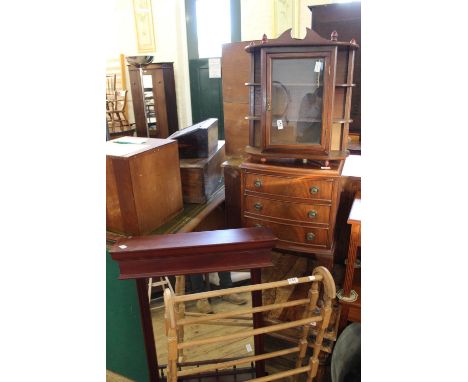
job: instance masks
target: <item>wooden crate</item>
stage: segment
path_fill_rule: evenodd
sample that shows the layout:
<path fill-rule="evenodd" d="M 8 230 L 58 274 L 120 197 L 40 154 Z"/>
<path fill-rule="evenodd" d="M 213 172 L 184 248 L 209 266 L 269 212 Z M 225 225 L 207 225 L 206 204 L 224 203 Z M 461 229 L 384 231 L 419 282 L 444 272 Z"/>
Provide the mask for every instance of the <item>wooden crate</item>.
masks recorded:
<path fill-rule="evenodd" d="M 183 205 L 177 141 L 166 139 L 125 137 L 106 142 L 106 210 L 107 230 L 128 235 L 146 235 L 162 225 L 182 210 Z"/>
<path fill-rule="evenodd" d="M 225 141 L 219 141 L 215 152 L 207 158 L 195 159 L 180 159 L 180 171 L 182 183 L 182 187 L 183 199 L 185 203 L 205 203 L 222 182 L 222 170 L 221 165 L 225 159 Z"/>
<path fill-rule="evenodd" d="M 207 158 L 216 152 L 218 141 L 218 120 L 215 118 L 211 118 L 194 125 L 178 131 L 171 135 L 169 138 L 177 140 L 179 147 L 179 158 Z"/>

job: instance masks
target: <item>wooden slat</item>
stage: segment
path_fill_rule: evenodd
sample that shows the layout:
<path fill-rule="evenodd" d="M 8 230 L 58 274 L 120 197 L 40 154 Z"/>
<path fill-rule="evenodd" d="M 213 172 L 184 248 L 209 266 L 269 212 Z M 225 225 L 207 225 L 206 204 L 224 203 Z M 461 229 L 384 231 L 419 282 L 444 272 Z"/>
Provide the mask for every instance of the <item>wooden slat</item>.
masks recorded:
<path fill-rule="evenodd" d="M 288 280 L 279 281 L 261 284 L 252 285 L 232 288 L 221 290 L 197 293 L 188 295 L 176 296 L 174 298 L 174 302 L 184 302 L 196 300 L 204 298 L 209 298 L 222 296 L 237 293 L 250 292 L 281 287 L 295 285 L 308 282 L 318 281 L 322 281 L 322 276 L 318 275 L 316 276 L 309 276 L 298 278 L 296 282 L 292 282 Z"/>
<path fill-rule="evenodd" d="M 307 372 L 311 371 L 310 370 L 310 366 L 306 366 L 301 368 L 293 369 L 288 371 L 277 373 L 267 376 L 259 378 L 252 379 L 247 381 L 248 382 L 264 382 L 276 380 L 290 376 L 291 376 Z"/>
<path fill-rule="evenodd" d="M 286 355 L 294 353 L 299 351 L 301 349 L 297 346 L 295 347 L 286 349 L 265 354 L 255 356 L 247 357 L 236 360 L 226 362 L 222 362 L 210 365 L 189 369 L 183 370 L 178 373 L 178 377 L 202 373 L 203 372 L 214 370 L 219 370 L 246 363 L 256 362 L 257 361 L 269 359 Z"/>
<path fill-rule="evenodd" d="M 183 343 L 179 343 L 177 346 L 178 349 L 183 349 L 203 345 L 226 341 L 244 338 L 248 337 L 272 332 L 279 331 L 297 326 L 305 325 L 314 322 L 318 322 L 322 320 L 322 317 L 318 316 L 314 316 L 316 317 L 311 317 L 286 323 L 245 331 L 240 332 L 222 336 L 191 341 Z"/>
<path fill-rule="evenodd" d="M 308 304 L 309 299 L 300 299 L 298 300 L 290 301 L 282 303 L 272 304 L 258 307 L 254 308 L 249 308 L 241 309 L 233 311 L 220 313 L 216 314 L 204 315 L 196 318 L 190 319 L 182 319 L 176 323 L 179 326 L 196 324 L 219 319 L 234 317 L 245 314 L 257 313 L 282 308 Z"/>

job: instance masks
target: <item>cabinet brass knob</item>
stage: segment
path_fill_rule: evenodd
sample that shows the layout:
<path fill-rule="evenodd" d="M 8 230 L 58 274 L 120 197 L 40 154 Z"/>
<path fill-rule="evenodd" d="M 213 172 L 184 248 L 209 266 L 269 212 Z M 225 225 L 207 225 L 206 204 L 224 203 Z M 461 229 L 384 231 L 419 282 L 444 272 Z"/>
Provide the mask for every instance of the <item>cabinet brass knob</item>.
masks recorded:
<path fill-rule="evenodd" d="M 315 194 L 319 192 L 319 188 L 315 186 L 314 186 L 310 188 L 310 192 L 311 194 Z"/>
<path fill-rule="evenodd" d="M 306 239 L 309 241 L 311 241 L 315 239 L 315 234 L 311 232 L 310 232 L 306 234 Z"/>
<path fill-rule="evenodd" d="M 257 203 L 254 204 L 254 208 L 259 211 L 262 210 L 263 207 L 262 204 L 257 202 Z"/>
<path fill-rule="evenodd" d="M 317 211 L 313 210 L 312 210 L 308 212 L 308 217 L 311 218 L 315 218 L 317 215 Z"/>
<path fill-rule="evenodd" d="M 255 226 L 256 227 L 260 228 L 264 226 L 260 225 L 262 224 L 256 223 Z"/>
<path fill-rule="evenodd" d="M 257 179 L 256 181 L 255 179 L 254 185 L 256 188 L 260 188 L 262 186 L 262 182 L 261 181 Z"/>

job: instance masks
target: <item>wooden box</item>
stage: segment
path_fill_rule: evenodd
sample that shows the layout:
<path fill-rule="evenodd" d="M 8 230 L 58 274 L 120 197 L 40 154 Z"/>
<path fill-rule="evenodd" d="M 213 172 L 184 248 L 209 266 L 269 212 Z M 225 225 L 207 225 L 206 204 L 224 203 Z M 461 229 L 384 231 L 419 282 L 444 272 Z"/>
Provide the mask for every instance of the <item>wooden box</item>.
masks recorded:
<path fill-rule="evenodd" d="M 183 206 L 177 142 L 173 140 L 149 138 L 125 137 L 106 142 L 106 210 L 107 230 L 128 235 L 144 235 L 151 232 L 166 222 L 182 210 Z"/>
<path fill-rule="evenodd" d="M 182 190 L 184 203 L 205 203 L 222 182 L 222 170 L 221 165 L 225 159 L 225 141 L 218 141 L 216 151 L 209 158 L 195 159 L 180 159 L 180 171 L 182 182 Z"/>
<path fill-rule="evenodd" d="M 176 132 L 169 137 L 169 138 L 178 140 L 180 158 L 207 158 L 214 154 L 218 146 L 218 120 L 215 118 L 211 118 Z"/>

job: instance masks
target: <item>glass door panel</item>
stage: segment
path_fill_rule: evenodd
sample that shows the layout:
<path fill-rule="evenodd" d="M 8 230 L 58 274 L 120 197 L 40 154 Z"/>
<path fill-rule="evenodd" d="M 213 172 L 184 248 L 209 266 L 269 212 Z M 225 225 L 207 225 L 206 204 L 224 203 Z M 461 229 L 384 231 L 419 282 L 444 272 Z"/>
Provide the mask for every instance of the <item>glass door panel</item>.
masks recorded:
<path fill-rule="evenodd" d="M 271 59 L 271 84 L 270 103 L 267 107 L 271 114 L 271 118 L 267 118 L 271 145 L 321 145 L 322 132 L 325 57 L 308 57 L 306 58 L 285 58 Z"/>

